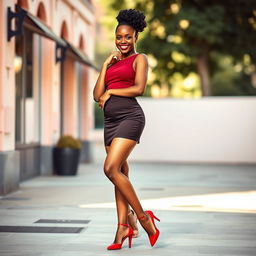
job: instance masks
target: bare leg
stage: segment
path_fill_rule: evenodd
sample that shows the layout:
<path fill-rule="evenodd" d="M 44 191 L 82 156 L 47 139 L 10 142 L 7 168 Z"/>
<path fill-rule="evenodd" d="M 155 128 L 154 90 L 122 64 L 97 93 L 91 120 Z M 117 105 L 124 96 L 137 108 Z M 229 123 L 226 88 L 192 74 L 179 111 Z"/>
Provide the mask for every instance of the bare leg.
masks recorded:
<path fill-rule="evenodd" d="M 127 209 L 127 221 L 128 223 L 132 228 L 134 232 L 134 237 L 137 237 L 138 233 L 137 221 L 137 217 L 134 211 L 132 210 L 131 210 L 130 206 L 124 197 L 122 196 L 127 203 L 128 208 Z M 121 168 L 121 172 L 125 175 L 126 175 L 129 180 L 129 167 L 128 162 L 126 159 L 125 161 Z M 115 185 L 117 195 L 121 194 L 122 195 L 121 193 Z"/>
<path fill-rule="evenodd" d="M 149 235 L 154 235 L 156 231 L 150 218 L 143 210 L 141 205 L 135 192 L 134 189 L 127 176 L 124 175 L 121 171 L 121 167 L 124 163 L 133 149 L 137 142 L 136 141 L 124 138 L 114 138 L 109 148 L 108 154 L 105 160 L 104 165 L 104 171 L 106 175 L 110 180 L 118 189 L 123 196 L 123 200 L 125 198 L 139 217 L 146 216 L 140 222 L 143 227 Z M 123 227 L 126 228 L 128 227 Z"/>
<path fill-rule="evenodd" d="M 128 204 L 128 224 L 132 227 L 134 235 L 132 236 L 134 237 L 138 237 L 139 231 L 138 232 L 137 220 L 137 216 L 135 212 L 131 209 L 130 208 Z"/>
<path fill-rule="evenodd" d="M 116 205 L 117 209 L 118 223 L 129 223 L 133 229 L 136 236 L 137 232 L 138 232 L 138 228 L 136 224 L 136 219 L 134 222 L 134 218 L 131 215 L 132 213 L 127 201 L 123 195 L 120 192 L 116 186 L 115 187 L 115 193 Z M 127 228 L 123 226 L 118 226 L 114 243 L 120 243 L 120 240 L 121 242 L 123 236 L 125 235 L 124 232 L 127 233 Z M 126 160 L 123 165 L 121 167 L 121 172 L 128 177 L 129 170 L 129 166 Z M 109 150 L 109 146 L 105 146 L 107 154 Z"/>

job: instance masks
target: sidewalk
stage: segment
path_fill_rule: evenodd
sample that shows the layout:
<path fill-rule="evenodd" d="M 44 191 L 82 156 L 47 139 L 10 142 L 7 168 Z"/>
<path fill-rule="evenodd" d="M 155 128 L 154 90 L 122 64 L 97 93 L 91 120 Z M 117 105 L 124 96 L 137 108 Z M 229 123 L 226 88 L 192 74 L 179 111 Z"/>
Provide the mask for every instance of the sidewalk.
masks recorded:
<path fill-rule="evenodd" d="M 4 197 L 0 198 L 0 255 L 31 256 L 49 256 L 134 255 L 138 256 L 149 255 L 165 256 L 169 255 L 182 256 L 209 255 L 230 256 L 239 255 L 243 256 L 256 255 L 256 168 L 252 165 L 228 165 L 133 163 L 128 160 L 130 168 L 130 177 L 145 210 L 152 210 L 161 221 L 156 223 L 161 233 L 156 245 L 152 248 L 149 243 L 146 233 L 139 224 L 140 236 L 133 240 L 132 249 L 128 248 L 127 241 L 124 242 L 123 249 L 118 251 L 107 251 L 106 247 L 113 242 L 116 226 L 116 212 L 114 200 L 113 186 L 104 174 L 102 168 L 104 162 L 98 161 L 93 164 L 84 164 L 79 167 L 78 175 L 74 177 L 48 176 L 38 177 L 21 183 L 20 190 Z M 12 232 L 2 232 L 6 226 L 14 226 Z M 39 220 L 46 223 L 34 223 Z M 60 223 L 51 223 L 58 220 Z"/>

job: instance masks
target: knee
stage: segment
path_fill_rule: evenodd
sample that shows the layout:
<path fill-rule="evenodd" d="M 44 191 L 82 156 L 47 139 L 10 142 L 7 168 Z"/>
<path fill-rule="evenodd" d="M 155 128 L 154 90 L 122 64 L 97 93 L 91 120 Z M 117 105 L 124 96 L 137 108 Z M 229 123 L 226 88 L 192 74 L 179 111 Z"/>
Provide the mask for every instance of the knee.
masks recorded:
<path fill-rule="evenodd" d="M 129 169 L 128 164 L 123 164 L 121 168 L 121 172 L 126 176 L 128 177 L 129 171 Z"/>
<path fill-rule="evenodd" d="M 104 167 L 104 172 L 107 177 L 112 181 L 115 179 L 116 174 L 116 170 L 115 166 L 114 166 L 110 164 L 105 164 Z"/>

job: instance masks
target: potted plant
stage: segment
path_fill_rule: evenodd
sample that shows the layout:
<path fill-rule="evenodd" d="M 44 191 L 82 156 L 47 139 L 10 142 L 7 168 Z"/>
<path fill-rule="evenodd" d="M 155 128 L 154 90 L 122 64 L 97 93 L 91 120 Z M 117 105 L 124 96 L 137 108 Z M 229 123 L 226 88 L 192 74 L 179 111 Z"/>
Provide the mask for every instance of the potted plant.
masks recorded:
<path fill-rule="evenodd" d="M 76 175 L 78 166 L 81 147 L 81 143 L 80 140 L 75 138 L 71 135 L 62 135 L 59 139 L 56 145 L 53 149 L 53 160 L 54 172 L 58 175 Z"/>

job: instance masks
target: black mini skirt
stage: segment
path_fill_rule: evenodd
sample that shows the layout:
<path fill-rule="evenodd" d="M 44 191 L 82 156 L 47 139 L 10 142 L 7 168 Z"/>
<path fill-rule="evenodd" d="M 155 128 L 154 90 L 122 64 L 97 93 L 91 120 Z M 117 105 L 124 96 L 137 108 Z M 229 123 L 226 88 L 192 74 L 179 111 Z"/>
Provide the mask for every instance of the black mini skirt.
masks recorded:
<path fill-rule="evenodd" d="M 103 111 L 104 113 L 104 142 L 105 146 L 109 146 L 111 144 L 113 137 L 120 137 L 130 139 L 137 141 L 137 144 L 140 143 L 140 138 L 144 128 L 145 124 L 145 116 L 143 110 L 137 101 L 136 97 L 127 97 L 123 96 L 111 95 L 109 99 L 105 103 Z"/>

